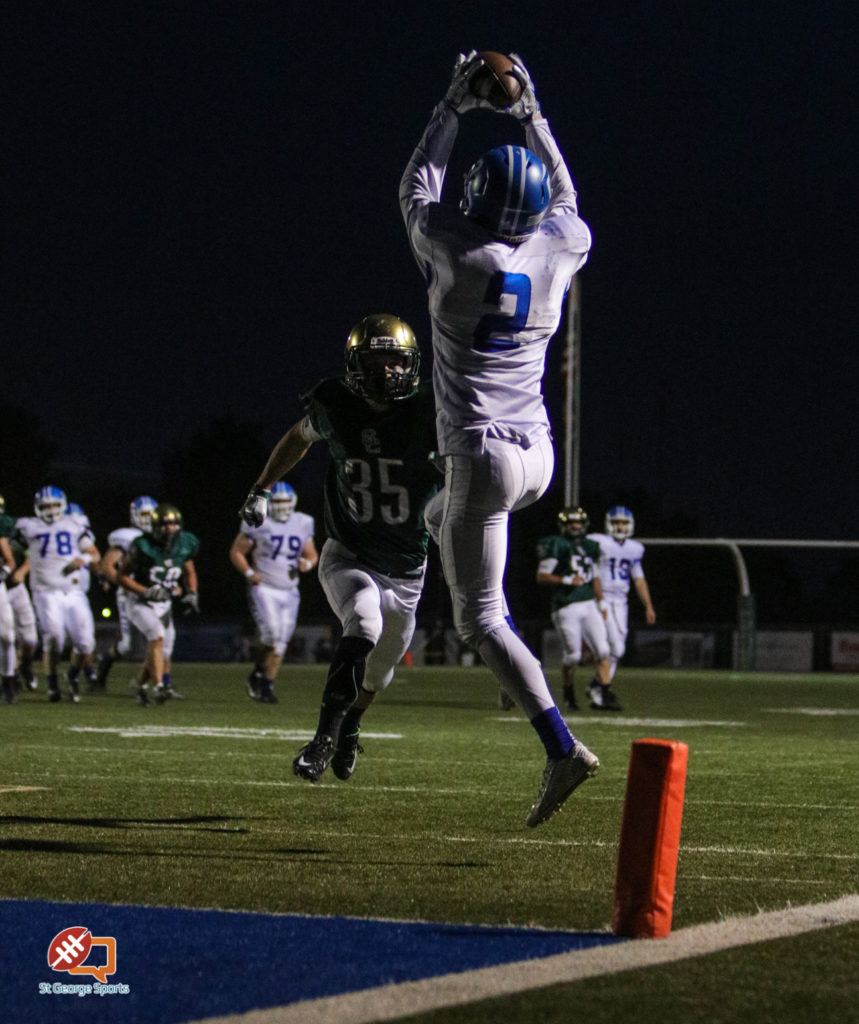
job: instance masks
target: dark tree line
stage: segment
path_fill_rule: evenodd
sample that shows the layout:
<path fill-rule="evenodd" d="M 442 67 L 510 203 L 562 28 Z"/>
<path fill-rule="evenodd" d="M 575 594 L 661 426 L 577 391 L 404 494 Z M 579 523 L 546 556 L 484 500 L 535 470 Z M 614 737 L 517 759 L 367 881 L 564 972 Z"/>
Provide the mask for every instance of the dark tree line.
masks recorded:
<path fill-rule="evenodd" d="M 271 447 L 262 424 L 215 418 L 202 430 L 164 455 L 160 475 L 137 473 L 132 464 L 124 474 L 107 473 L 94 466 L 70 466 L 54 463 L 55 446 L 34 416 L 18 406 L 0 405 L 0 489 L 10 515 L 31 515 L 34 491 L 48 482 L 60 487 L 89 514 L 98 543 L 104 548 L 109 531 L 128 522 L 128 503 L 142 492 L 180 507 L 187 528 L 200 536 L 199 574 L 204 617 L 248 619 L 244 585 L 228 561 L 228 549 L 239 527 L 238 510 L 248 488 L 261 470 Z M 859 621 L 859 558 L 841 552 L 812 554 L 785 549 L 748 549 L 744 550 L 760 626 L 823 624 L 849 626 Z M 646 556 L 646 569 L 661 625 L 732 623 L 736 618 L 737 580 L 730 556 L 724 549 L 649 547 Z M 535 506 L 511 517 L 506 585 L 513 615 L 519 621 L 549 619 L 548 591 L 536 584 L 536 541 L 555 530 L 563 500 L 561 480 Z M 580 502 L 591 517 L 592 530 L 602 530 L 606 508 L 621 502 L 635 512 L 637 536 L 698 536 L 698 523 L 685 517 L 662 518 L 656 501 L 643 489 L 606 494 L 584 491 Z M 322 486 L 326 456 L 324 445 L 317 445 L 289 476 L 299 495 L 299 509 L 315 517 L 317 547 L 323 543 Z M 429 570 L 419 618 L 425 623 L 450 619 L 450 605 L 436 553 L 431 545 Z M 302 586 L 302 618 L 329 619 L 331 614 L 314 573 Z M 634 596 L 630 601 L 631 623 L 641 622 L 640 606 Z"/>

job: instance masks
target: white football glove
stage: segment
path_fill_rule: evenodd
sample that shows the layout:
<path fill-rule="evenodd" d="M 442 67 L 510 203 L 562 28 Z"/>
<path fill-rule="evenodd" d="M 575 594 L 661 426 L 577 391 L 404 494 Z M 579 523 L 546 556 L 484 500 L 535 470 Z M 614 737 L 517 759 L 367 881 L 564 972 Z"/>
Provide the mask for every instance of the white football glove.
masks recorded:
<path fill-rule="evenodd" d="M 183 614 L 188 615 L 186 614 L 194 613 L 199 614 L 200 609 L 198 593 L 189 591 L 182 597 L 180 602 L 183 607 Z"/>
<path fill-rule="evenodd" d="M 12 571 L 7 564 L 3 563 L 4 564 L 0 564 L 0 583 L 2 583 L 11 575 Z"/>
<path fill-rule="evenodd" d="M 491 107 L 488 101 L 482 100 L 473 94 L 470 87 L 471 79 L 478 69 L 484 66 L 484 61 L 478 55 L 476 50 L 472 50 L 468 55 L 460 53 L 455 62 L 450 84 L 443 100 L 446 105 L 460 115 L 470 110 Z"/>
<path fill-rule="evenodd" d="M 144 592 L 142 596 L 144 601 L 148 603 L 156 603 L 169 600 L 171 596 L 168 589 L 160 585 L 155 584 L 148 587 Z"/>
<path fill-rule="evenodd" d="M 260 527 L 264 522 L 267 515 L 267 501 L 271 492 L 255 484 L 251 489 L 239 513 L 244 522 L 253 527 Z"/>
<path fill-rule="evenodd" d="M 522 93 L 519 100 L 505 111 L 514 117 L 522 124 L 527 124 L 535 117 L 541 116 L 541 110 L 535 94 L 534 84 L 520 56 L 511 52 L 510 57 L 514 64 L 512 72 L 522 87 Z"/>

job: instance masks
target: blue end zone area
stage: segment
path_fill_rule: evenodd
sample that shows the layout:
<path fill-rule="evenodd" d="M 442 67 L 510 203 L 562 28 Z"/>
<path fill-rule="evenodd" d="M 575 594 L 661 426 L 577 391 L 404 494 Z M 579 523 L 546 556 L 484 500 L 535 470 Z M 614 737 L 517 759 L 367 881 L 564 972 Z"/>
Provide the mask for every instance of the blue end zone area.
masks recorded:
<path fill-rule="evenodd" d="M 399 923 L 338 917 L 323 918 L 220 911 L 0 900 L 0 926 L 4 964 L 3 1018 L 10 1021 L 69 1022 L 122 1022 L 126 1024 L 169 1024 L 287 1004 L 303 1000 L 566 952 L 619 941 L 609 934 L 419 923 Z M 40 994 L 40 984 L 96 984 L 94 977 L 53 971 L 47 961 L 49 943 L 59 932 L 71 926 L 86 926 L 94 936 L 116 939 L 116 972 L 106 981 L 130 987 L 130 993 L 98 995 Z M 104 964 L 105 946 L 94 946 L 88 962 Z"/>

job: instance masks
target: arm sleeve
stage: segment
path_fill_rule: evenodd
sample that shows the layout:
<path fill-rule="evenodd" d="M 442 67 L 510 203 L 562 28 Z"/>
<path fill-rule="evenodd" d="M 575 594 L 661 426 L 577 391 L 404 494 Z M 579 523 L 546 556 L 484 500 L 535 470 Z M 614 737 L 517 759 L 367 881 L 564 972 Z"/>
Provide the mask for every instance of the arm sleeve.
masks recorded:
<path fill-rule="evenodd" d="M 554 216 L 562 214 L 577 214 L 577 196 L 570 173 L 551 131 L 548 121 L 543 118 L 533 120 L 526 126 L 525 133 L 527 147 L 542 161 L 549 171 L 550 178 L 551 198 L 546 216 Z"/>
<path fill-rule="evenodd" d="M 410 235 L 419 211 L 431 203 L 440 201 L 447 164 L 458 132 L 458 116 L 444 104 L 440 103 L 436 108 L 402 176 L 399 189 L 399 199 L 402 214 Z"/>

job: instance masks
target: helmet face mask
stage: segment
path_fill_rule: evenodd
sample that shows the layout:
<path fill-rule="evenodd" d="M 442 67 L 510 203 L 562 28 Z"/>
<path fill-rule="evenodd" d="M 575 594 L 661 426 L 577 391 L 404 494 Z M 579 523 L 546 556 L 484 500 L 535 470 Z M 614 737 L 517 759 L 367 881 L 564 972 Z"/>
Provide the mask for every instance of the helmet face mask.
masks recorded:
<path fill-rule="evenodd" d="M 151 534 L 155 541 L 169 550 L 173 543 L 175 537 L 182 528 L 182 515 L 178 508 L 170 504 L 160 503 L 151 513 Z"/>
<path fill-rule="evenodd" d="M 157 503 L 154 498 L 147 496 L 140 496 L 132 501 L 130 505 L 130 520 L 132 525 L 140 530 L 144 533 L 150 533 L 152 528 L 151 520 L 152 514 L 157 507 Z"/>
<path fill-rule="evenodd" d="M 494 234 L 508 241 L 521 241 L 537 229 L 549 204 L 551 193 L 547 168 L 533 153 L 521 146 L 505 145 L 491 150 L 475 162 L 467 173 L 460 208 L 467 216 Z"/>
<path fill-rule="evenodd" d="M 562 535 L 576 539 L 584 538 L 587 532 L 589 524 L 589 519 L 586 512 L 580 507 L 568 507 L 561 510 L 558 516 L 559 528 Z"/>
<path fill-rule="evenodd" d="M 270 496 L 268 500 L 269 515 L 275 521 L 283 523 L 287 522 L 295 509 L 297 502 L 296 492 L 288 483 L 281 481 L 276 483 L 271 487 Z"/>
<path fill-rule="evenodd" d="M 605 520 L 605 531 L 616 540 L 621 541 L 633 536 L 634 530 L 634 518 L 630 510 L 623 506 L 614 506 L 607 512 Z"/>
<path fill-rule="evenodd" d="M 36 493 L 34 500 L 34 510 L 37 517 L 47 524 L 52 524 L 64 515 L 68 504 L 67 498 L 64 492 L 55 486 L 45 486 Z"/>
<path fill-rule="evenodd" d="M 414 333 L 409 325 L 395 315 L 373 314 L 362 319 L 352 330 L 347 340 L 345 356 L 346 364 L 345 382 L 350 389 L 367 401 L 382 404 L 409 397 L 416 391 L 419 383 L 420 354 Z"/>

